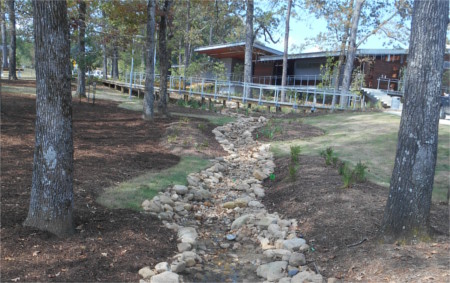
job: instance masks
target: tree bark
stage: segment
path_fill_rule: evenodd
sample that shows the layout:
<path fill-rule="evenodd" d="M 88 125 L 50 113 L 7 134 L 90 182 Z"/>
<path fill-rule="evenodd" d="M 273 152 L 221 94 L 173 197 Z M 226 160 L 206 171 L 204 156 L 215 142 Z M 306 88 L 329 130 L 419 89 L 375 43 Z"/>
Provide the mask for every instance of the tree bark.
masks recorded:
<path fill-rule="evenodd" d="M 162 13 L 160 17 L 159 32 L 159 50 L 160 72 L 160 97 L 158 105 L 158 110 L 164 117 L 169 115 L 167 106 L 168 100 L 167 84 L 167 80 L 169 65 L 170 55 L 170 51 L 167 45 L 167 20 L 170 9 L 171 4 L 171 0 L 165 0 L 162 9 Z"/>
<path fill-rule="evenodd" d="M 15 1 L 13 0 L 8 0 L 7 2 L 9 18 L 10 22 L 10 40 L 9 61 L 9 72 L 8 79 L 11 80 L 17 80 L 16 69 L 16 30 L 15 9 Z"/>
<path fill-rule="evenodd" d="M 79 18 L 78 17 L 79 22 L 78 29 L 78 42 L 79 46 L 78 61 L 78 73 L 77 88 L 77 92 L 80 97 L 86 97 L 86 79 L 85 75 L 86 71 L 85 41 L 86 19 L 86 2 L 83 0 L 78 0 Z"/>
<path fill-rule="evenodd" d="M 106 37 L 104 37 L 102 46 L 103 52 L 103 79 L 107 80 L 108 78 L 108 73 L 107 75 L 108 68 L 107 51 Z M 105 19 L 106 19 L 106 14 L 104 10 L 102 8 L 102 18 Z"/>
<path fill-rule="evenodd" d="M 4 68 L 8 68 L 8 54 L 7 37 L 6 20 L 5 13 L 3 10 L 0 12 L 1 22 L 0 27 L 1 31 L 2 43 L 2 54 L 3 62 L 1 66 Z"/>
<path fill-rule="evenodd" d="M 291 12 L 292 0 L 288 0 L 288 4 L 286 14 L 285 34 L 284 43 L 283 63 L 282 72 L 282 85 L 284 88 L 287 84 L 287 74 L 288 54 L 288 50 L 289 28 L 290 16 Z M 282 89 L 281 96 L 281 101 L 284 102 L 286 101 L 286 94 L 284 89 Z"/>
<path fill-rule="evenodd" d="M 112 67 L 111 65 L 112 72 L 112 76 L 113 80 L 118 80 L 119 78 L 118 61 L 119 55 L 118 48 L 115 42 L 114 43 L 113 50 Z"/>
<path fill-rule="evenodd" d="M 420 240 L 429 235 L 429 218 L 436 163 L 438 138 L 439 114 L 440 95 L 442 80 L 447 24 L 448 26 L 449 6 L 449 1 L 438 1 L 416 0 L 414 3 L 409 47 L 408 66 L 405 84 L 405 104 L 402 112 L 395 163 L 390 183 L 390 189 L 382 223 L 382 232 L 385 240 L 389 242 L 400 239 L 408 241 L 414 238 Z"/>
<path fill-rule="evenodd" d="M 244 72 L 244 83 L 252 83 L 252 61 L 253 39 L 253 16 L 254 4 L 253 0 L 247 0 L 246 17 L 246 34 L 245 49 Z M 246 88 L 245 97 L 252 98 L 252 93 L 250 88 Z"/>
<path fill-rule="evenodd" d="M 144 119 L 152 119 L 154 115 L 154 73 L 155 75 L 154 62 L 155 38 L 155 10 L 156 4 L 155 0 L 148 0 L 147 13 L 147 25 L 146 44 L 147 48 L 146 53 L 146 70 L 145 91 L 143 107 L 143 115 Z"/>
<path fill-rule="evenodd" d="M 186 24 L 185 39 L 184 54 L 185 60 L 184 75 L 183 73 L 184 78 L 186 78 L 186 74 L 190 61 L 190 35 L 190 0 L 187 0 L 186 3 L 187 3 L 186 12 Z"/>
<path fill-rule="evenodd" d="M 72 110 L 69 31 L 66 1 L 44 1 L 34 0 L 32 3 L 33 7 L 36 69 L 36 114 L 35 145 L 31 194 L 29 210 L 24 225 L 47 231 L 61 237 L 74 233 L 73 220 L 73 149 L 72 126 Z"/>
<path fill-rule="evenodd" d="M 350 32 L 350 36 L 349 45 L 346 58 L 346 62 L 344 70 L 344 76 L 342 86 L 342 94 L 347 94 L 350 88 L 351 79 L 356 51 L 356 39 L 358 30 L 359 20 L 361 12 L 362 7 L 365 1 L 366 0 L 357 0 L 353 11 L 352 20 L 352 24 Z M 346 106 L 348 100 L 347 97 L 341 97 L 342 105 Z"/>

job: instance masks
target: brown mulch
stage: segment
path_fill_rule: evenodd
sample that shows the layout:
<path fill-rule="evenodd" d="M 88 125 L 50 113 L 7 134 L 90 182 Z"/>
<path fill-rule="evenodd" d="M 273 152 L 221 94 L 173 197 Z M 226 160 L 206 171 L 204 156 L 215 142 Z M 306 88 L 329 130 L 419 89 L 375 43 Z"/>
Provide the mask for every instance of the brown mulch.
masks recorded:
<path fill-rule="evenodd" d="M 179 156 L 173 154 L 162 145 L 162 140 L 169 125 L 179 120 L 179 117 L 165 118 L 155 118 L 153 122 L 143 121 L 140 113 L 117 108 L 117 103 L 97 100 L 95 106 L 77 100 L 73 102 L 74 140 L 74 172 L 75 216 L 76 234 L 66 239 L 59 239 L 48 233 L 21 226 L 27 215 L 30 193 L 34 144 L 35 101 L 33 97 L 16 95 L 2 92 L 1 97 L 1 273 L 1 281 L 65 281 L 86 282 L 99 281 L 110 282 L 139 281 L 138 270 L 147 265 L 151 266 L 170 257 L 176 249 L 176 241 L 173 232 L 163 227 L 160 221 L 152 216 L 129 210 L 111 210 L 97 204 L 95 200 L 102 191 L 109 187 L 149 171 L 157 171 L 173 166 L 179 162 Z M 203 156 L 220 156 L 224 153 L 215 141 L 214 136 L 210 131 L 200 131 L 204 138 L 211 146 Z M 212 127 L 205 119 L 191 119 L 197 123 L 204 123 L 208 129 Z M 19 82 L 11 83 L 22 86 L 33 86 L 34 82 Z"/>
<path fill-rule="evenodd" d="M 300 156 L 300 166 L 294 182 L 290 179 L 288 171 L 289 158 L 280 158 L 275 160 L 276 168 L 274 173 L 276 177 L 274 181 L 266 180 L 265 184 L 268 188 L 263 202 L 270 212 L 277 212 L 290 219 L 297 219 L 299 224 L 299 234 L 307 240 L 311 248 L 306 255 L 309 267 L 327 277 L 335 277 L 345 281 L 380 282 L 415 282 L 420 281 L 449 282 L 450 277 L 449 264 L 450 245 L 449 240 L 449 218 L 448 205 L 434 203 L 431 212 L 431 224 L 435 233 L 431 242 L 412 245 L 396 245 L 382 244 L 377 237 L 389 189 L 367 182 L 355 184 L 350 189 L 344 189 L 342 181 L 337 169 L 332 166 L 326 166 L 323 157 Z"/>

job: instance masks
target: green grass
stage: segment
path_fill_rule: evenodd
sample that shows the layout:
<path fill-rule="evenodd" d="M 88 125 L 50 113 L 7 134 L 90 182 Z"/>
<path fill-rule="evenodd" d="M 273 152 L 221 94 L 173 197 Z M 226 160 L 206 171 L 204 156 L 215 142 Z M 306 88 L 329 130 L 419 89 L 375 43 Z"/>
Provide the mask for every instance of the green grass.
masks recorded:
<path fill-rule="evenodd" d="M 34 87 L 26 87 L 20 86 L 4 85 L 4 83 L 1 87 L 2 92 L 8 93 L 6 92 L 17 94 L 17 95 L 34 96 L 36 95 L 36 88 Z"/>
<path fill-rule="evenodd" d="M 390 177 L 393 169 L 396 150 L 400 117 L 384 113 L 342 113 L 340 114 L 330 114 L 322 116 L 303 118 L 304 123 L 318 127 L 325 131 L 325 135 L 304 140 L 295 140 L 287 142 L 272 142 L 272 150 L 275 156 L 289 156 L 291 145 L 301 145 L 303 155 L 319 155 L 321 151 L 328 147 L 332 147 L 338 158 L 349 162 L 353 168 L 360 160 L 368 166 L 367 178 L 371 181 L 385 187 L 389 187 Z M 450 181 L 449 173 L 450 147 L 450 125 L 440 125 L 439 134 L 438 154 L 433 195 L 435 201 L 445 200 L 447 191 Z"/>
<path fill-rule="evenodd" d="M 208 160 L 196 157 L 186 156 L 181 158 L 180 162 L 174 166 L 156 173 L 148 173 L 122 183 L 115 187 L 108 189 L 98 197 L 97 202 L 109 208 L 117 209 L 118 208 L 127 208 L 135 210 L 141 210 L 141 204 L 146 199 L 151 199 L 160 191 L 168 187 L 176 184 L 187 185 L 186 178 L 188 174 L 202 170 L 208 167 L 210 163 Z"/>

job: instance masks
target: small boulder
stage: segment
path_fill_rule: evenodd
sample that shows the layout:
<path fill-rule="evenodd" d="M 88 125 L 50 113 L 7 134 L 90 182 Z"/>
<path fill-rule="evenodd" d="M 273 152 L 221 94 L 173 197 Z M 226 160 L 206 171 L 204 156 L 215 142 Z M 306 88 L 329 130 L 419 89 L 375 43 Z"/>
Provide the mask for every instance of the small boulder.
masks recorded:
<path fill-rule="evenodd" d="M 179 275 L 175 273 L 168 271 L 166 271 L 162 273 L 151 277 L 151 283 L 179 283 Z"/>
<path fill-rule="evenodd" d="M 145 267 L 140 269 L 138 273 L 141 277 L 145 279 L 150 277 L 156 274 L 152 269 L 149 269 L 151 268 L 147 266 Z"/>

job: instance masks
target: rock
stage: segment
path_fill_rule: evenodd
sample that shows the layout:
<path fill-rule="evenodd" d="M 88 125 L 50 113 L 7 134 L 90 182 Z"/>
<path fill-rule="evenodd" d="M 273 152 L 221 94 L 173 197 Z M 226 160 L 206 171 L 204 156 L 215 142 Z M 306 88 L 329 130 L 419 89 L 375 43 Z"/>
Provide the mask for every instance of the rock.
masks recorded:
<path fill-rule="evenodd" d="M 187 243 L 193 245 L 196 243 L 196 238 L 197 240 L 198 235 L 194 227 L 183 227 L 178 230 L 178 239 L 183 243 Z"/>
<path fill-rule="evenodd" d="M 227 240 L 232 241 L 236 239 L 236 235 L 234 234 L 227 234 L 226 237 Z"/>
<path fill-rule="evenodd" d="M 266 250 L 262 253 L 268 258 L 281 258 L 285 257 L 289 258 L 291 256 L 291 252 L 289 250 L 279 249 L 268 249 L 270 250 Z"/>
<path fill-rule="evenodd" d="M 246 207 L 248 203 L 242 200 L 236 200 L 234 201 L 230 201 L 223 204 L 222 207 L 228 209 L 233 209 L 237 207 Z"/>
<path fill-rule="evenodd" d="M 187 180 L 188 184 L 191 186 L 198 186 L 198 185 L 200 181 L 201 180 L 197 177 L 193 175 L 188 175 Z"/>
<path fill-rule="evenodd" d="M 250 220 L 254 218 L 254 215 L 252 214 L 246 214 L 244 215 L 243 215 L 234 220 L 231 226 L 231 228 L 232 230 L 237 229 L 241 227 L 245 224 Z"/>
<path fill-rule="evenodd" d="M 173 212 L 173 210 L 172 206 L 171 206 L 168 204 L 164 204 L 163 207 L 164 211 Z"/>
<path fill-rule="evenodd" d="M 294 251 L 294 250 L 298 250 L 302 245 L 306 244 L 306 242 L 304 239 L 298 238 L 292 238 L 294 239 L 284 240 L 283 243 L 283 248 L 286 249 Z"/>
<path fill-rule="evenodd" d="M 264 206 L 261 202 L 254 200 L 253 200 L 249 202 L 248 205 L 250 207 L 257 208 L 264 207 Z"/>
<path fill-rule="evenodd" d="M 268 175 L 261 171 L 257 169 L 255 171 L 254 169 L 253 175 L 256 179 L 262 181 L 268 177 Z"/>
<path fill-rule="evenodd" d="M 263 229 L 267 229 L 270 224 L 275 224 L 277 223 L 277 219 L 272 217 L 267 217 L 267 216 L 262 218 L 255 224 L 259 227 Z"/>
<path fill-rule="evenodd" d="M 194 190 L 192 191 L 193 195 L 193 199 L 199 201 L 210 198 L 211 197 L 211 193 L 208 191 L 204 189 L 199 188 L 199 189 Z"/>
<path fill-rule="evenodd" d="M 184 271 L 186 268 L 186 263 L 183 261 L 175 261 L 171 263 L 170 270 L 175 273 L 179 273 Z"/>
<path fill-rule="evenodd" d="M 287 277 L 283 277 L 285 278 L 281 278 L 278 282 L 279 283 L 291 283 L 291 278 Z"/>
<path fill-rule="evenodd" d="M 182 253 L 182 252 L 189 251 L 192 249 L 192 245 L 189 243 L 178 243 L 177 245 L 178 251 Z"/>
<path fill-rule="evenodd" d="M 163 210 L 160 204 L 159 204 L 152 200 L 151 201 L 147 200 L 145 200 L 142 204 L 142 206 L 145 212 L 146 211 L 158 213 L 162 211 Z"/>
<path fill-rule="evenodd" d="M 308 271 L 303 271 L 293 276 L 295 277 L 292 277 L 291 283 L 300 283 L 307 282 L 322 283 L 323 281 L 323 277 L 319 274 L 315 274 L 314 272 Z"/>
<path fill-rule="evenodd" d="M 166 271 L 162 273 L 151 277 L 151 283 L 179 283 L 179 275 L 175 273 L 168 271 Z"/>
<path fill-rule="evenodd" d="M 261 277 L 265 278 L 270 281 L 274 281 L 282 278 L 285 277 L 285 271 L 287 267 L 287 262 L 285 261 L 276 261 L 274 262 L 273 262 L 261 265 L 257 268 L 257 275 Z"/>
<path fill-rule="evenodd" d="M 147 266 L 145 267 L 140 269 L 138 273 L 141 277 L 145 279 L 150 277 L 156 274 L 155 273 L 152 269 L 149 269 L 151 268 Z"/>
<path fill-rule="evenodd" d="M 288 271 L 288 276 L 291 277 L 292 277 L 299 273 L 299 270 L 297 269 L 292 269 Z"/>
<path fill-rule="evenodd" d="M 300 252 L 305 252 L 309 250 L 309 246 L 308 244 L 304 244 L 300 246 L 299 251 Z"/>
<path fill-rule="evenodd" d="M 302 266 L 306 264 L 306 260 L 304 254 L 296 252 L 293 252 L 290 256 L 289 261 L 289 265 L 296 266 Z"/>
<path fill-rule="evenodd" d="M 184 195 L 188 192 L 188 188 L 186 186 L 182 185 L 175 185 L 172 189 L 179 195 Z"/>
<path fill-rule="evenodd" d="M 160 195 L 159 196 L 160 202 L 163 204 L 167 204 L 171 206 L 175 205 L 174 204 L 174 201 L 169 197 L 163 194 L 162 194 Z"/>
<path fill-rule="evenodd" d="M 327 283 L 336 283 L 340 282 L 337 278 L 331 277 L 332 278 L 328 278 Z"/>
<path fill-rule="evenodd" d="M 221 243 L 220 246 L 222 249 L 228 249 L 230 246 L 230 244 L 228 243 Z"/>
<path fill-rule="evenodd" d="M 157 274 L 158 272 L 158 274 L 169 270 L 169 264 L 166 262 L 161 262 L 157 264 L 156 263 L 155 270 Z"/>
<path fill-rule="evenodd" d="M 174 213 L 169 211 L 165 212 L 162 212 L 158 214 L 158 218 L 161 220 L 172 220 Z"/>
<path fill-rule="evenodd" d="M 270 244 L 270 240 L 267 238 L 261 238 L 260 241 L 261 247 L 263 250 L 274 249 L 274 246 Z"/>
<path fill-rule="evenodd" d="M 235 187 L 235 190 L 242 191 L 246 191 L 250 189 L 250 186 L 249 185 L 245 183 L 242 183 Z"/>

